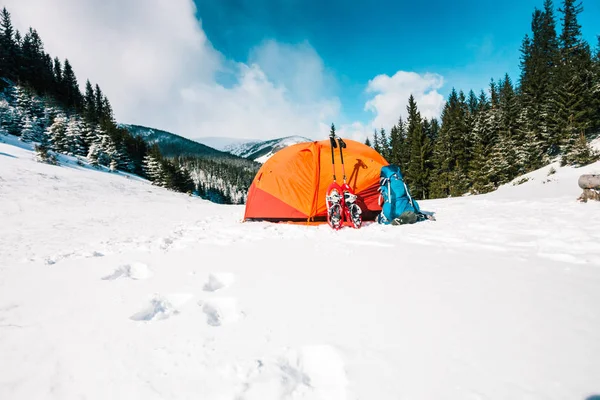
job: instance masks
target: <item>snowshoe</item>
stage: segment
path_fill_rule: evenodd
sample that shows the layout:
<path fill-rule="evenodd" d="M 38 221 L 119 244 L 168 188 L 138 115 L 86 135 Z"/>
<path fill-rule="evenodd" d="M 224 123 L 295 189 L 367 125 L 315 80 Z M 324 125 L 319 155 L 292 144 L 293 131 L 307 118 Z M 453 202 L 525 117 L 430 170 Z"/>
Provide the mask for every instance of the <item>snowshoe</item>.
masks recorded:
<path fill-rule="evenodd" d="M 354 228 L 360 228 L 362 224 L 362 211 L 360 207 L 356 203 L 357 195 L 348 191 L 344 191 L 345 210 L 345 214 L 346 220 L 350 222 Z"/>
<path fill-rule="evenodd" d="M 334 188 L 329 193 L 326 197 L 327 213 L 327 220 L 329 224 L 332 228 L 337 230 L 341 228 L 343 223 L 342 207 L 341 200 L 341 196 L 339 191 Z"/>

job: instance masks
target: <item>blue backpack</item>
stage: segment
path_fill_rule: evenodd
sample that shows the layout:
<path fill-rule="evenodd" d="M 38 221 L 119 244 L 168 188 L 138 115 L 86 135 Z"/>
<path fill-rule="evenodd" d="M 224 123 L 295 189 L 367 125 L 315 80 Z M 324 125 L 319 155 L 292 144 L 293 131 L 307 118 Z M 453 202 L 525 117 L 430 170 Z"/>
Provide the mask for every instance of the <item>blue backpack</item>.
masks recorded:
<path fill-rule="evenodd" d="M 381 224 L 413 223 L 421 219 L 422 214 L 418 204 L 411 196 L 408 188 L 405 183 L 399 166 L 395 165 L 389 165 L 381 168 L 379 193 L 380 191 L 379 203 L 382 207 L 382 211 L 377 218 L 377 222 Z"/>

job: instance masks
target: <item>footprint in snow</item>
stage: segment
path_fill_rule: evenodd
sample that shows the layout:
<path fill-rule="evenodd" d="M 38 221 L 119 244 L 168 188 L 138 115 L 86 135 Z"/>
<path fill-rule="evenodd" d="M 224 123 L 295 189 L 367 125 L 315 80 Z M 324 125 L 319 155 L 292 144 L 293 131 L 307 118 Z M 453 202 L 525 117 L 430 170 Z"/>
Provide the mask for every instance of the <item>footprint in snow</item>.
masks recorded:
<path fill-rule="evenodd" d="M 207 282 L 204 284 L 203 291 L 213 292 L 230 286 L 234 283 L 235 279 L 235 275 L 232 273 L 228 273 L 222 272 L 224 273 L 211 273 L 208 278 Z"/>
<path fill-rule="evenodd" d="M 226 324 L 237 322 L 243 315 L 243 312 L 238 311 L 237 299 L 232 297 L 222 297 L 220 298 L 214 298 L 198 303 L 202 308 L 202 310 L 205 314 L 207 319 L 207 323 L 212 326 L 220 326 Z"/>
<path fill-rule="evenodd" d="M 135 280 L 143 280 L 151 278 L 153 275 L 153 273 L 147 265 L 139 262 L 134 262 L 134 263 L 122 265 L 117 268 L 113 273 L 102 278 L 102 280 L 115 280 L 119 278 L 129 278 Z"/>
<path fill-rule="evenodd" d="M 180 313 L 181 307 L 187 303 L 193 296 L 192 294 L 184 293 L 174 294 L 164 296 L 155 294 L 146 307 L 131 316 L 130 319 L 137 321 L 146 321 L 161 320 L 169 318 Z"/>

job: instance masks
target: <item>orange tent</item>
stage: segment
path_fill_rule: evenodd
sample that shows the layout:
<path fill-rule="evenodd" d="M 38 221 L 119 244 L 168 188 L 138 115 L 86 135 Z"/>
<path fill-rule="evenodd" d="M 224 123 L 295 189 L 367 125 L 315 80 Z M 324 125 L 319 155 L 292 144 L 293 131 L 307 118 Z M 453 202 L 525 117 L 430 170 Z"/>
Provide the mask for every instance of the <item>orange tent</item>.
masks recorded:
<path fill-rule="evenodd" d="M 331 149 L 329 140 L 296 144 L 280 150 L 267 160 L 257 173 L 249 189 L 245 211 L 244 220 L 295 221 L 325 221 L 327 213 L 325 199 L 327 187 L 333 182 L 333 174 L 331 162 Z M 382 208 L 378 204 L 378 193 L 380 168 L 389 164 L 380 154 L 367 145 L 351 140 L 346 140 L 346 147 L 343 153 L 348 184 L 353 188 L 358 197 L 358 203 L 363 211 L 363 220 L 373 220 Z M 335 151 L 335 162 L 337 181 L 341 184 L 343 179 L 339 147 Z"/>

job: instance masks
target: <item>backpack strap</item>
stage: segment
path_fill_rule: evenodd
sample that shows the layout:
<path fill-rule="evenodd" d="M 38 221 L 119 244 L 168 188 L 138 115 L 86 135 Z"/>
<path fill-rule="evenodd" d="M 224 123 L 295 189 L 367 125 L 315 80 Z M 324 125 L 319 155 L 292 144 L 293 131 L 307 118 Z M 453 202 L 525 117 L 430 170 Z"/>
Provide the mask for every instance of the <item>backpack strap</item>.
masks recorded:
<path fill-rule="evenodd" d="M 380 187 L 378 188 L 379 196 L 378 201 L 378 205 L 381 206 L 386 201 L 383 197 L 383 188 L 387 183 L 388 187 L 388 201 L 390 197 L 390 188 L 389 184 L 390 178 L 382 177 L 380 179 Z"/>
<path fill-rule="evenodd" d="M 409 190 L 405 182 L 403 182 L 404 184 L 405 189 L 407 196 L 409 200 L 409 202 L 412 208 L 416 210 L 414 206 L 413 200 L 411 195 L 410 194 Z"/>
<path fill-rule="evenodd" d="M 423 213 L 414 206 L 413 200 L 411 195 L 410 194 L 407 186 L 405 182 L 404 184 L 405 188 L 409 202 L 411 206 L 417 215 L 420 221 L 427 219 L 429 219 L 427 215 Z"/>

